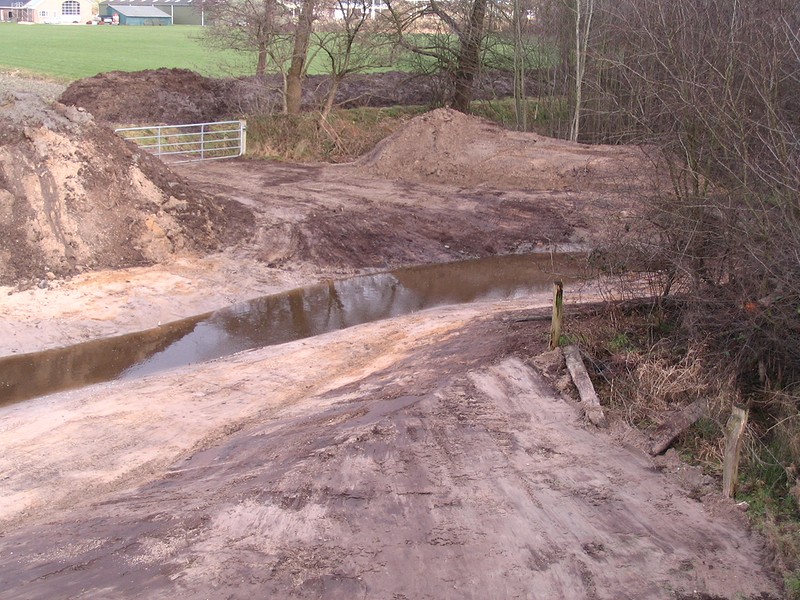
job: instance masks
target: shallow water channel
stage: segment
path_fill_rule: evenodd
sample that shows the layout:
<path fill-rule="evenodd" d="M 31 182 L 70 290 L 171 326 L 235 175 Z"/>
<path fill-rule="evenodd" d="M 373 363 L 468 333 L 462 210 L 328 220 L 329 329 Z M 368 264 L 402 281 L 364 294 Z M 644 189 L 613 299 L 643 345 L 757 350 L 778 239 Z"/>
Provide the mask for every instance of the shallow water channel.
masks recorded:
<path fill-rule="evenodd" d="M 438 306 L 489 300 L 515 299 L 551 290 L 554 279 L 571 280 L 583 274 L 584 254 L 534 254 L 503 256 L 410 268 L 322 283 L 252 300 L 148 330 L 35 353 L 0 358 L 0 405 L 105 381 L 131 379 L 172 368 L 203 362 L 249 349 L 278 344 Z"/>

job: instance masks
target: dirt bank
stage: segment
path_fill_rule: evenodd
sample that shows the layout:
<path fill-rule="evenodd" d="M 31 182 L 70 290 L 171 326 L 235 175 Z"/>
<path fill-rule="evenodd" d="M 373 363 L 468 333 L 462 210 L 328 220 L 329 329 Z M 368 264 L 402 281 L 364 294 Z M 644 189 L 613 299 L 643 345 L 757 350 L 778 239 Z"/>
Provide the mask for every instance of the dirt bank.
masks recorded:
<path fill-rule="evenodd" d="M 4 103 L 0 124 L 0 284 L 24 286 L 86 271 L 165 262 L 177 256 L 199 256 L 217 250 L 236 239 L 246 238 L 252 227 L 252 214 L 237 203 L 222 199 L 215 201 L 203 193 L 189 187 L 157 160 L 118 138 L 110 129 L 96 125 L 89 114 L 57 104 L 51 105 L 32 93 L 8 92 L 0 102 Z"/>
<path fill-rule="evenodd" d="M 532 598 L 778 598 L 762 545 L 733 504 L 720 501 L 709 478 L 674 461 L 647 459 L 639 435 L 618 424 L 609 433 L 587 428 L 577 407 L 554 390 L 566 389 L 557 356 L 542 362 L 547 378 L 531 366 L 547 340 L 546 325 L 513 320 L 551 300 L 539 298 L 435 309 L 130 381 L 104 384 L 0 408 L 0 586 L 4 598 Z M 633 150 L 593 149 L 509 135 L 444 111 L 415 124 L 359 163 L 345 166 L 291 165 L 245 160 L 186 166 L 148 179 L 128 201 L 158 203 L 173 180 L 208 199 L 207 207 L 233 205 L 245 224 L 213 239 L 229 245 L 220 253 L 170 252 L 155 265 L 89 271 L 22 291 L 0 288 L 0 355 L 140 329 L 313 280 L 408 264 L 593 243 L 629 218 L 635 202 L 608 183 L 640 160 Z M 21 154 L 30 169 L 77 156 L 70 146 L 43 154 Z M 65 205 L 83 202 L 93 188 L 65 179 L 53 184 L 53 194 L 76 193 Z M 42 128 L 9 137 L 3 152 L 32 138 L 45 145 L 57 134 Z M 446 157 L 438 143 L 462 144 Z M 582 296 L 567 290 L 568 307 Z M 467 170 L 471 160 L 480 167 L 480 177 Z M 154 202 L 141 190 L 155 188 Z"/>
<path fill-rule="evenodd" d="M 115 71 L 103 73 L 71 83 L 59 98 L 62 103 L 88 110 L 99 120 L 115 124 L 181 124 L 213 121 L 282 110 L 284 81 L 281 75 L 227 79 L 207 78 L 186 69 L 163 69 L 133 72 Z M 400 72 L 351 74 L 342 81 L 337 91 L 336 105 L 345 108 L 366 106 L 383 107 L 402 105 L 436 106 L 443 102 L 444 83 L 438 77 Z M 513 76 L 509 73 L 489 71 L 480 74 L 476 80 L 474 95 L 476 100 L 513 96 Z M 323 106 L 330 88 L 330 78 L 324 75 L 309 75 L 304 80 L 302 105 L 305 110 L 318 110 Z M 536 94 L 532 80 L 527 89 L 531 95 Z"/>
<path fill-rule="evenodd" d="M 267 349 L 141 381 L 61 394 L 3 412 L 4 517 L 12 518 L 0 543 L 0 577 L 8 597 L 156 598 L 181 597 L 231 598 L 270 597 L 301 598 L 707 598 L 778 594 L 765 569 L 761 545 L 743 529 L 736 509 L 719 504 L 714 512 L 695 499 L 703 488 L 686 489 L 623 439 L 636 439 L 632 432 L 610 435 L 584 428 L 575 408 L 565 401 L 521 358 L 536 353 L 546 333 L 526 325 L 508 326 L 499 316 L 514 305 L 501 304 L 432 311 Z"/>

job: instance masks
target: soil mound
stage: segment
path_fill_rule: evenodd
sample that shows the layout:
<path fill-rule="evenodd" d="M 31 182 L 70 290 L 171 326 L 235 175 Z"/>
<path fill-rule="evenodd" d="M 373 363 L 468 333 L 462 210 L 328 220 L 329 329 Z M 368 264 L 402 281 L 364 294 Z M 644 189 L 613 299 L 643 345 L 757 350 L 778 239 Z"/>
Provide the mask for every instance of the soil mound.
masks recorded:
<path fill-rule="evenodd" d="M 88 270 L 150 264 L 164 261 L 174 256 L 207 253 L 250 233 L 254 219 L 248 209 L 230 201 L 215 200 L 194 191 L 157 159 L 146 154 L 94 122 L 89 114 L 57 104 L 49 105 L 36 95 L 15 91 L 0 98 L 3 108 L 0 118 L 0 285 L 23 285 L 49 277 L 68 275 Z"/>
<path fill-rule="evenodd" d="M 58 99 L 61 103 L 86 109 L 98 120 L 119 124 L 180 124 L 206 122 L 220 120 L 229 113 L 218 81 L 204 77 L 190 70 L 162 68 L 135 72 L 111 71 L 73 82 Z"/>
<path fill-rule="evenodd" d="M 87 109 L 96 119 L 116 124 L 178 124 L 222 120 L 248 114 L 278 112 L 283 109 L 283 77 L 279 75 L 222 79 L 206 78 L 187 69 L 163 69 L 135 72 L 113 71 L 73 82 L 60 97 L 60 103 Z M 440 77 L 399 72 L 351 74 L 341 82 L 336 95 L 335 104 L 346 109 L 364 106 L 379 107 L 398 105 L 436 105 L 446 101 L 448 84 Z M 513 81 L 508 73 L 489 71 L 481 74 L 475 83 L 474 98 L 480 100 L 513 95 Z M 330 77 L 326 75 L 308 75 L 303 86 L 302 105 L 305 110 L 318 109 L 323 105 L 330 90 Z M 531 85 L 527 92 L 535 94 L 535 87 Z"/>
<path fill-rule="evenodd" d="M 649 170 L 643 154 L 635 148 L 617 146 L 585 145 L 544 137 L 536 134 L 509 131 L 487 120 L 463 114 L 451 109 L 437 109 L 413 119 L 405 126 L 384 140 L 356 163 L 373 176 L 419 182 L 445 183 L 473 188 L 484 186 L 497 189 L 562 190 L 618 191 L 632 184 L 641 185 Z"/>

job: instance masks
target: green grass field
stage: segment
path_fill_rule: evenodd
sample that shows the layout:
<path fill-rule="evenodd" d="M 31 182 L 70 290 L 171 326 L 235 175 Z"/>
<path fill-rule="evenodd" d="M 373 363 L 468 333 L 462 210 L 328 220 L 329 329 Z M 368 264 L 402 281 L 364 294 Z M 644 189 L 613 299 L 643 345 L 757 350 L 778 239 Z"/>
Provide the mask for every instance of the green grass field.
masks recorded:
<path fill-rule="evenodd" d="M 95 75 L 100 72 L 115 70 L 132 71 L 164 67 L 191 69 L 207 76 L 230 76 L 252 74 L 255 62 L 240 54 L 212 51 L 204 47 L 198 38 L 203 30 L 198 26 L 132 27 L 113 26 L 21 25 L 10 23 L 0 23 L 0 69 L 16 69 L 65 81 L 69 81 Z"/>
<path fill-rule="evenodd" d="M 255 68 L 255 55 L 208 49 L 201 41 L 203 27 L 186 25 L 158 27 L 150 26 L 26 25 L 0 22 L 0 70 L 17 70 L 67 82 L 114 70 L 135 71 L 165 67 L 190 69 L 206 76 L 217 77 L 253 75 Z M 529 68 L 540 68 L 553 62 L 553 55 L 544 53 L 541 48 L 535 47 L 529 51 Z M 311 54 L 308 73 L 325 74 L 328 66 L 321 53 Z M 493 44 L 495 59 L 509 49 L 501 42 Z M 414 67 L 400 60 L 392 68 L 408 70 Z"/>

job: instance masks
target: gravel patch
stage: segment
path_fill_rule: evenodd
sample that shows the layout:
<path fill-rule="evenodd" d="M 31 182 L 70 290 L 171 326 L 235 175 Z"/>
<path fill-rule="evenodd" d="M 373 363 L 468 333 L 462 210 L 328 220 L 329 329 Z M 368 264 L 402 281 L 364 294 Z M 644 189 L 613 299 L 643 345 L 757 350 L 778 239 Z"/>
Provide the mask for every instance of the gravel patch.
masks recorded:
<path fill-rule="evenodd" d="M 0 71 L 0 98 L 5 97 L 7 93 L 33 93 L 48 101 L 54 101 L 61 95 L 66 88 L 66 86 L 62 84 L 44 79 L 22 76 L 18 72 L 12 71 Z"/>

